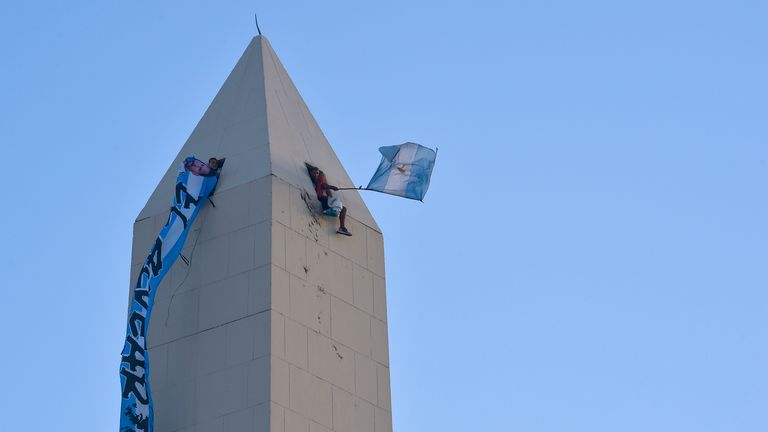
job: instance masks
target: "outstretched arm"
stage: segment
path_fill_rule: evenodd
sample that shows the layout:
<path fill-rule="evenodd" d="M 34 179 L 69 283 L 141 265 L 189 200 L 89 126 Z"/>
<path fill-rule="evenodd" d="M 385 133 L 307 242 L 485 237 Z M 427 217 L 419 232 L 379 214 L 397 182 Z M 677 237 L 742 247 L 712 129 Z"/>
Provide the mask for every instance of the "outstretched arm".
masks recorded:
<path fill-rule="evenodd" d="M 339 188 L 333 185 L 332 185 L 325 183 L 321 185 L 321 188 L 325 190 L 330 190 L 328 189 L 335 191 L 339 190 Z"/>

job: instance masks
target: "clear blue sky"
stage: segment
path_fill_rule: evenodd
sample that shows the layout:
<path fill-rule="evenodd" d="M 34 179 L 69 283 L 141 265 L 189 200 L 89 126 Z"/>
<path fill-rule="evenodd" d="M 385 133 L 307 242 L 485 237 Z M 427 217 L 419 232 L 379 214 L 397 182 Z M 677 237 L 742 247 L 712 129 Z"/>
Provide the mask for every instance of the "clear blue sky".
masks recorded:
<path fill-rule="evenodd" d="M 0 3 L 0 147 L 6 163 L 0 259 L 3 278 L 0 418 L 6 431 L 117 431 L 119 400 L 118 362 L 124 336 L 133 220 L 255 32 L 251 13 L 258 10 L 264 30 L 352 177 L 365 184 L 378 164 L 377 148 L 410 140 L 441 149 L 425 204 L 377 194 L 365 198 L 385 233 L 394 427 L 396 432 L 451 431 L 593 432 L 768 431 L 768 243 L 766 191 L 768 160 L 768 3 L 757 1 L 525 1 L 485 2 L 227 2 L 7 1 Z"/>

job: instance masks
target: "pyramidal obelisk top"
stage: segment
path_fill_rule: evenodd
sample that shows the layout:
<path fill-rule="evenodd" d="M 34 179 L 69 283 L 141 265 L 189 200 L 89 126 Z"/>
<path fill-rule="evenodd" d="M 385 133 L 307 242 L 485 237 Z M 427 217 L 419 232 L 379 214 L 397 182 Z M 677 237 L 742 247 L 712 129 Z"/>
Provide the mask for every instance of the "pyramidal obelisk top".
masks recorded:
<path fill-rule="evenodd" d="M 253 38 L 200 121 L 166 172 L 139 215 L 138 220 L 165 212 L 168 207 L 168 191 L 173 189 L 178 164 L 190 154 L 205 160 L 209 157 L 226 158 L 226 166 L 216 191 L 220 192 L 272 174 L 290 184 L 309 191 L 314 190 L 304 163 L 309 163 L 322 169 L 331 183 L 343 188 L 355 186 L 324 135 L 266 37 L 260 35 Z M 351 217 L 377 231 L 381 231 L 357 191 L 349 190 L 340 193 Z"/>
<path fill-rule="evenodd" d="M 265 37 L 259 35 L 252 40 L 179 153 L 171 163 L 134 224 L 130 301 L 133 306 L 140 275 L 156 267 L 168 271 L 156 287 L 145 284 L 156 294 L 144 317 L 128 326 L 129 336 L 146 330 L 146 367 L 126 369 L 125 381 L 144 372 L 146 392 L 132 392 L 148 399 L 149 410 L 137 410 L 128 420 L 147 423 L 147 411 L 153 415 L 151 430 L 155 432 L 216 431 L 392 432 L 392 422 L 383 234 L 356 190 L 339 191 L 348 212 L 345 222 L 352 236 L 338 234 L 339 219 L 323 216 L 305 162 L 323 169 L 330 183 L 344 188 L 354 185 Z M 150 250 L 163 250 L 158 234 L 168 226 L 169 208 L 175 196 L 177 167 L 190 154 L 205 161 L 211 157 L 226 158 L 212 203 L 205 204 L 188 228 L 189 235 L 178 254 L 182 260 L 158 260 Z"/>

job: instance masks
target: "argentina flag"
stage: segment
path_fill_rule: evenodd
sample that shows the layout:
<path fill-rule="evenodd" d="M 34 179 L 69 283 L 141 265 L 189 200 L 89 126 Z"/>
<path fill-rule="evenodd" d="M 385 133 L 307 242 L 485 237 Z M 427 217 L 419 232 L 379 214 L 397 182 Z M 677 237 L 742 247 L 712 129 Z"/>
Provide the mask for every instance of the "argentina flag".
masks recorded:
<path fill-rule="evenodd" d="M 412 142 L 408 142 L 400 145 L 379 147 L 379 151 L 382 155 L 381 163 L 369 183 L 366 189 L 422 201 L 427 191 L 436 157 L 436 151 Z"/>

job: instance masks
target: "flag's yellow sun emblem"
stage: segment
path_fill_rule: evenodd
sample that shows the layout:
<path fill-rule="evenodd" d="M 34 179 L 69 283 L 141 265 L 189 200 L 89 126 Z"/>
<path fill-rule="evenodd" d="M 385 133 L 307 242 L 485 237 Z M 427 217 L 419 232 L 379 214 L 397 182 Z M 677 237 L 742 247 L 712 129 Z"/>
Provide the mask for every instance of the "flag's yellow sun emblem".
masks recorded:
<path fill-rule="evenodd" d="M 407 172 L 407 171 L 404 166 L 405 165 L 397 165 L 396 168 L 401 174 L 406 174 Z"/>

